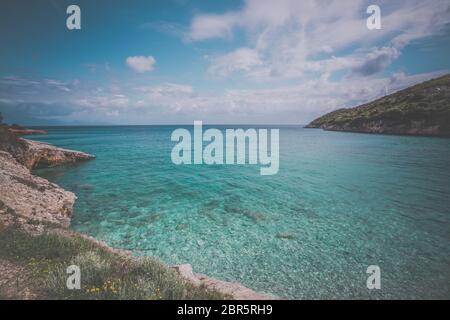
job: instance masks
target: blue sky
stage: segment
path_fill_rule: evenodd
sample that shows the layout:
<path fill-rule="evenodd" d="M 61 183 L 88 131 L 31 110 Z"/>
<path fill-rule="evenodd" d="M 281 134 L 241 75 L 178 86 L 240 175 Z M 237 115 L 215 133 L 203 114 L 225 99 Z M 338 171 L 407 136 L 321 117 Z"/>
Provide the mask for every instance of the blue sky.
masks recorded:
<path fill-rule="evenodd" d="M 375 1 L 289 0 L 205 1 L 107 1 L 19 0 L 0 3 L 0 109 L 7 121 L 32 125 L 61 124 L 168 124 L 191 123 L 195 120 L 213 123 L 302 124 L 324 113 L 338 108 L 355 106 L 407 86 L 450 72 L 450 3 L 446 0 Z M 366 9 L 372 3 L 381 7 L 382 30 L 368 30 L 366 26 Z M 67 30 L 65 9 L 71 4 L 77 4 L 81 9 L 81 30 Z"/>

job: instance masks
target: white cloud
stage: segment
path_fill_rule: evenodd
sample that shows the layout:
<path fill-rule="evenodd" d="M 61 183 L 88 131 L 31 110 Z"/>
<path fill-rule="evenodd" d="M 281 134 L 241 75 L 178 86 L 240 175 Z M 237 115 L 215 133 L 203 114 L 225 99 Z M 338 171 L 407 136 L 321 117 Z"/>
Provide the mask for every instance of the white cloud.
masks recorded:
<path fill-rule="evenodd" d="M 126 63 L 129 67 L 137 72 L 141 73 L 151 71 L 153 70 L 153 67 L 156 62 L 155 58 L 152 56 L 146 56 L 148 57 L 142 56 L 131 56 L 126 59 Z"/>
<path fill-rule="evenodd" d="M 446 72 L 442 72 L 408 75 L 404 73 L 397 73 L 381 78 L 368 77 L 363 81 L 355 77 L 349 77 L 337 82 L 324 75 L 318 79 L 303 81 L 297 84 L 287 85 L 272 88 L 228 90 L 221 92 L 209 92 L 196 90 L 190 85 L 173 83 L 133 88 L 113 87 L 99 92 L 93 88 L 81 86 L 74 88 L 70 93 L 54 90 L 47 93 L 44 87 L 53 86 L 43 81 L 25 79 L 13 85 L 7 82 L 10 94 L 0 99 L 0 109 L 16 110 L 22 114 L 38 115 L 42 118 L 58 116 L 60 120 L 83 120 L 119 123 L 143 124 L 160 123 L 190 123 L 194 120 L 201 119 L 209 123 L 291 123 L 304 124 L 325 113 L 339 108 L 356 106 L 376 99 L 384 95 L 426 80 L 438 77 Z M 45 83 L 36 93 L 24 94 L 27 90 L 24 83 L 32 87 L 37 83 Z M 4 78 L 0 78 L 0 90 L 5 87 Z M 44 96 L 39 96 L 39 92 L 44 92 Z"/>
<path fill-rule="evenodd" d="M 230 53 L 216 58 L 210 66 L 208 70 L 209 73 L 220 76 L 227 76 L 231 74 L 236 71 L 250 71 L 252 67 L 261 65 L 263 63 L 259 56 L 259 53 L 255 50 L 250 49 L 246 48 L 240 48 Z"/>
<path fill-rule="evenodd" d="M 235 49 L 212 60 L 209 71 L 223 76 L 242 71 L 248 76 L 258 80 L 267 80 L 275 78 L 302 78 L 309 72 L 327 73 L 343 70 L 353 71 L 353 75 L 367 76 L 381 71 L 399 56 L 403 48 L 412 41 L 434 34 L 450 22 L 449 8 L 450 2 L 444 0 L 379 1 L 382 11 L 382 30 L 368 30 L 366 26 L 367 13 L 365 9 L 374 1 L 364 0 L 345 1 L 313 0 L 247 0 L 241 10 L 225 13 L 221 15 L 202 14 L 195 16 L 191 24 L 187 37 L 194 41 L 203 41 L 214 38 L 231 38 L 235 30 L 243 31 L 248 40 L 247 49 L 253 51 L 253 56 L 262 60 L 257 63 L 242 64 L 241 60 L 232 58 L 236 54 Z M 373 48 L 364 51 L 360 48 Z"/>
<path fill-rule="evenodd" d="M 223 93 L 209 93 L 195 91 L 190 85 L 188 91 L 161 90 L 160 85 L 148 91 L 153 93 L 146 97 L 146 106 L 158 106 L 159 117 L 165 114 L 175 118 L 179 117 L 188 122 L 198 119 L 219 123 L 293 123 L 304 124 L 325 113 L 344 107 L 353 107 L 376 99 L 386 94 L 386 92 L 391 93 L 420 82 L 443 75 L 446 72 L 437 72 L 416 75 L 394 74 L 390 77 L 376 78 L 367 78 L 364 82 L 356 78 L 349 78 L 339 82 L 330 81 L 325 75 L 319 79 L 306 81 L 296 85 L 262 89 L 244 90 L 227 90 Z M 152 94 L 155 92 L 165 92 L 165 94 Z"/>
<path fill-rule="evenodd" d="M 98 108 L 113 109 L 115 108 L 122 109 L 126 108 L 130 106 L 130 101 L 127 97 L 123 95 L 119 96 L 113 95 L 109 96 L 108 94 L 103 96 L 87 97 L 73 100 L 73 103 L 81 107 L 88 108 Z"/>
<path fill-rule="evenodd" d="M 187 40 L 197 41 L 209 39 L 214 38 L 231 38 L 232 34 L 232 29 L 238 21 L 238 15 L 231 13 L 227 13 L 222 15 L 212 15 L 210 14 L 197 16 L 193 21 L 189 32 L 186 36 Z"/>

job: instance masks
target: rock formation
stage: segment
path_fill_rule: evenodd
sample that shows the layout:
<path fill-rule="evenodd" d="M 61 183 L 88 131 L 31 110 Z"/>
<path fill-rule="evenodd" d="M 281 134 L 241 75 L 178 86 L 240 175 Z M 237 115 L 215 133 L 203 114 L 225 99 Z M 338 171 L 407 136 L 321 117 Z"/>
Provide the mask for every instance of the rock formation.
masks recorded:
<path fill-rule="evenodd" d="M 84 161 L 94 159 L 95 156 L 85 153 L 77 151 L 58 148 L 47 143 L 37 142 L 19 138 L 19 139 L 23 140 L 26 149 L 21 162 L 28 168 L 33 169 L 31 168 L 50 167 L 65 164 L 72 164 L 80 161 Z"/>
<path fill-rule="evenodd" d="M 0 126 L 0 150 L 8 152 L 20 163 L 24 165 L 29 169 L 44 167 L 50 167 L 63 164 L 72 164 L 79 161 L 90 160 L 95 158 L 95 156 L 81 152 L 59 148 L 46 143 L 32 141 L 18 137 L 5 126 Z"/>

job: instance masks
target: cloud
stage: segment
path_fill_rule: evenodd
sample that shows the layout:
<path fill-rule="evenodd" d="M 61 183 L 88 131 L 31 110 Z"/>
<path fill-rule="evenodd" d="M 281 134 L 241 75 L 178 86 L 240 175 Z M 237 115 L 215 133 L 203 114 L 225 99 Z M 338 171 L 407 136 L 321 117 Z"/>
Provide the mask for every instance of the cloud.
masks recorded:
<path fill-rule="evenodd" d="M 210 66 L 208 72 L 214 75 L 221 76 L 227 76 L 231 74 L 236 71 L 250 71 L 252 67 L 261 65 L 263 63 L 257 51 L 252 49 L 246 48 L 240 48 L 232 52 L 223 56 L 216 58 Z"/>
<path fill-rule="evenodd" d="M 138 88 L 138 90 L 147 94 L 153 97 L 162 97 L 164 96 L 179 97 L 193 94 L 193 87 L 189 85 L 185 85 L 170 83 L 160 85 L 156 86 L 142 87 Z"/>
<path fill-rule="evenodd" d="M 184 40 L 192 42 L 204 42 L 214 39 L 229 42 L 224 46 L 195 46 L 207 60 L 207 74 L 221 78 L 231 77 L 236 89 L 218 88 L 208 83 L 202 90 L 187 83 L 154 83 L 155 79 L 132 77 L 122 82 L 110 78 L 101 83 L 66 81 L 54 79 L 27 79 L 13 76 L 0 78 L 0 109 L 15 110 L 15 115 L 29 115 L 36 119 L 79 121 L 85 119 L 123 124 L 190 123 L 198 118 L 210 123 L 306 123 L 316 117 L 339 108 L 357 106 L 406 87 L 442 75 L 444 71 L 411 75 L 403 72 L 387 73 L 387 67 L 402 55 L 402 51 L 409 43 L 437 33 L 450 21 L 448 0 L 378 1 L 382 8 L 382 30 L 369 31 L 366 27 L 366 8 L 373 1 L 365 0 L 341 1 L 319 0 L 246 0 L 240 9 L 219 14 L 198 14 L 194 16 L 187 31 L 182 32 L 177 25 L 160 25 L 159 31 L 176 34 L 183 33 Z M 136 72 L 148 72 L 154 69 L 155 59 L 151 56 L 130 56 L 125 63 Z M 202 77 L 195 74 L 193 81 L 201 84 Z M 210 52 L 210 48 L 223 48 L 220 52 Z M 105 67 L 93 65 L 93 71 Z M 220 85 L 227 83 L 220 78 Z M 163 81 L 179 81 L 171 79 Z M 236 37 L 236 43 L 231 42 Z"/>
<path fill-rule="evenodd" d="M 199 41 L 215 38 L 231 38 L 232 34 L 232 30 L 234 26 L 238 21 L 239 14 L 230 13 L 226 13 L 222 15 L 214 15 L 210 14 L 200 15 L 194 18 L 189 31 L 186 35 L 186 40 Z"/>
<path fill-rule="evenodd" d="M 367 78 L 364 82 L 357 78 L 350 78 L 338 82 L 332 81 L 325 76 L 318 79 L 305 81 L 295 85 L 259 89 L 237 90 L 227 90 L 223 93 L 210 93 L 197 91 L 190 86 L 178 85 L 170 85 L 170 90 L 165 86 L 157 86 L 146 89 L 149 94 L 144 100 L 147 107 L 158 113 L 159 117 L 167 116 L 172 119 L 183 119 L 185 123 L 189 123 L 196 119 L 202 119 L 209 122 L 222 123 L 290 123 L 305 124 L 311 120 L 325 113 L 344 107 L 353 107 L 376 99 L 388 93 L 392 93 L 408 86 L 440 76 L 446 72 L 439 72 L 414 75 L 407 75 L 403 73 L 398 73 L 391 76 L 380 78 Z"/>
<path fill-rule="evenodd" d="M 366 8 L 374 1 L 364 0 L 345 1 L 287 0 L 246 0 L 244 5 L 240 10 L 218 14 L 199 14 L 194 17 L 186 36 L 192 41 L 206 41 L 212 39 L 231 39 L 235 32 L 242 32 L 248 38 L 246 48 L 253 51 L 253 56 L 261 59 L 256 63 L 242 64 L 242 60 L 233 58 L 236 49 L 223 53 L 212 60 L 208 71 L 224 76 L 230 76 L 236 72 L 244 72 L 246 76 L 256 80 L 267 80 L 283 78 L 293 79 L 304 77 L 312 72 L 321 74 L 346 70 L 354 76 L 370 76 L 383 70 L 391 63 L 400 56 L 402 49 L 412 41 L 435 34 L 450 22 L 450 3 L 446 0 L 383 1 L 379 3 L 382 9 L 382 30 L 368 30 L 366 26 Z M 360 48 L 373 48 L 364 52 Z"/>
<path fill-rule="evenodd" d="M 91 87 L 82 83 L 73 88 L 70 92 L 47 89 L 54 84 L 49 84 L 44 80 L 14 78 L 15 85 L 11 85 L 12 78 L 0 78 L 0 91 L 6 93 L 0 100 L 0 111 L 6 115 L 7 121 L 21 122 L 35 124 L 51 124 L 56 121 L 68 123 L 79 123 L 83 122 L 127 124 L 178 123 L 190 123 L 194 120 L 201 119 L 209 123 L 232 123 L 236 124 L 253 123 L 271 123 L 304 124 L 325 113 L 339 108 L 356 106 L 373 100 L 385 95 L 423 81 L 443 75 L 445 71 L 410 75 L 403 73 L 395 73 L 385 77 L 377 78 L 370 77 L 362 81 L 356 77 L 349 77 L 339 81 L 332 81 L 327 75 L 295 84 L 269 88 L 253 89 L 225 90 L 221 92 L 210 92 L 199 90 L 187 84 L 168 83 L 150 86 L 126 87 L 106 84 L 103 90 L 98 91 L 96 87 Z M 33 87 L 38 86 L 38 90 L 31 92 L 26 86 Z M 71 81 L 59 81 L 65 83 Z"/>
<path fill-rule="evenodd" d="M 364 76 L 369 76 L 377 73 L 381 71 L 393 61 L 399 57 L 400 53 L 396 48 L 388 47 L 383 47 L 372 52 L 368 54 L 366 59 L 359 65 L 353 68 L 352 73 Z"/>
<path fill-rule="evenodd" d="M 72 100 L 73 104 L 81 107 L 88 108 L 93 108 L 118 109 L 125 108 L 129 106 L 130 100 L 126 96 L 122 95 L 104 95 L 106 96 L 90 97 Z"/>
<path fill-rule="evenodd" d="M 155 58 L 152 56 L 144 57 L 146 56 L 131 56 L 126 59 L 126 64 L 132 69 L 137 72 L 141 73 L 151 71 L 153 70 L 153 67 L 156 62 Z"/>

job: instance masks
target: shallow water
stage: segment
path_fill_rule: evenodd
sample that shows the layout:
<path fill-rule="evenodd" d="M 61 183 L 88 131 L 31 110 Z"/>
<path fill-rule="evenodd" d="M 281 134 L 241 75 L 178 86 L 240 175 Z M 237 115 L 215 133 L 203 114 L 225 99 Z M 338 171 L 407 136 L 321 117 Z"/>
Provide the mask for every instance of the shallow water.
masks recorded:
<path fill-rule="evenodd" d="M 70 166 L 37 170 L 39 174 L 76 193 L 78 197 L 71 227 L 105 241 L 113 246 L 133 250 L 136 254 L 154 256 L 169 264 L 191 263 L 195 271 L 225 280 L 238 281 L 253 289 L 289 298 L 450 298 L 450 139 L 388 136 L 330 132 L 296 127 L 282 127 L 280 133 L 280 170 L 276 176 L 260 176 L 258 166 L 175 166 L 170 159 L 171 147 L 170 135 L 175 126 L 137 126 L 133 127 L 81 127 L 47 128 L 49 135 L 30 137 L 63 147 L 96 154 L 97 160 Z M 382 290 L 369 291 L 366 287 L 366 270 L 368 265 L 380 265 Z"/>

